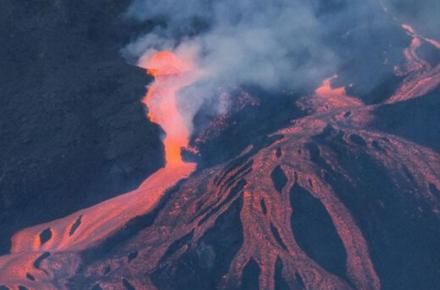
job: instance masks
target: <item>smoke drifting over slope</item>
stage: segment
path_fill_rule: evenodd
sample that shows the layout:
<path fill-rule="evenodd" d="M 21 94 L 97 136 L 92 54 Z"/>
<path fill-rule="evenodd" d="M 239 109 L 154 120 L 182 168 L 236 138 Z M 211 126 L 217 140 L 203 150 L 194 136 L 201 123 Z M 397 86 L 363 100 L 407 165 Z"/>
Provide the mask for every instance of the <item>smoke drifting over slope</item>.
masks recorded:
<path fill-rule="evenodd" d="M 190 128 L 192 119 L 206 99 L 216 98 L 219 89 L 226 91 L 234 89 L 242 85 L 256 85 L 264 89 L 270 90 L 291 87 L 293 81 L 296 87 L 315 79 L 320 79 L 332 73 L 338 61 L 334 52 L 323 44 L 326 32 L 317 18 L 311 4 L 306 4 L 299 1 L 279 0 L 270 2 L 261 0 L 223 1 L 204 1 L 200 0 L 182 1 L 165 1 L 135 0 L 127 12 L 128 16 L 141 21 L 151 21 L 156 24 L 151 31 L 126 47 L 124 54 L 139 59 L 140 66 L 157 51 L 172 50 L 178 57 L 194 59 L 203 76 L 195 83 L 180 92 L 180 103 L 186 103 L 180 107 Z M 219 102 L 214 110 L 225 111 L 227 104 Z"/>
<path fill-rule="evenodd" d="M 245 83 L 255 83 L 267 88 L 277 87 L 293 80 L 306 79 L 327 73 L 336 63 L 335 55 L 322 45 L 323 33 L 310 5 L 305 5 L 297 1 L 282 0 L 269 2 L 261 0 L 255 1 L 246 0 L 238 1 L 203 1 L 199 0 L 187 1 L 160 1 L 139 0 L 134 2 L 129 11 L 130 15 L 142 20 L 148 19 L 165 20 L 166 25 L 157 26 L 153 31 L 129 46 L 128 50 L 133 54 L 141 55 L 152 49 L 180 49 L 190 47 L 198 51 L 199 66 L 208 73 L 207 78 L 216 85 L 233 86 Z"/>
<path fill-rule="evenodd" d="M 257 0 L 224 0 L 218 1 L 196 0 L 183 1 L 165 0 L 161 1 L 145 0 L 134 0 L 125 15 L 141 22 L 148 22 L 152 27 L 147 33 L 125 47 L 124 53 L 127 57 L 138 59 L 141 64 L 159 50 L 169 50 L 184 58 L 192 58 L 203 75 L 199 80 L 180 92 L 179 97 L 180 108 L 189 128 L 194 116 L 207 99 L 217 98 L 219 88 L 228 91 L 243 85 L 257 86 L 265 90 L 278 91 L 285 89 L 314 88 L 324 79 L 336 74 L 342 75 L 346 85 L 353 84 L 354 95 L 362 98 L 366 96 L 373 99 L 366 102 L 376 102 L 389 96 L 378 96 L 378 90 L 382 94 L 391 94 L 393 89 L 389 87 L 394 76 L 394 66 L 404 60 L 402 50 L 407 46 L 408 38 L 400 27 L 399 19 L 393 15 L 405 15 L 404 6 L 398 8 L 392 0 L 378 0 L 360 1 L 332 0 L 328 1 L 316 0 L 277 0 L 273 1 Z M 225 111 L 224 104 L 217 104 L 217 110 Z M 413 15 L 415 22 L 421 22 L 420 15 Z M 417 6 L 430 6 L 426 3 Z"/>
<path fill-rule="evenodd" d="M 435 0 L 427 0 L 423 1 L 411 0 L 383 0 L 382 3 L 385 8 L 399 20 L 405 22 L 409 22 L 421 33 L 431 38 L 440 39 L 440 33 L 439 29 L 440 21 L 438 15 L 440 15 L 440 2 Z"/>

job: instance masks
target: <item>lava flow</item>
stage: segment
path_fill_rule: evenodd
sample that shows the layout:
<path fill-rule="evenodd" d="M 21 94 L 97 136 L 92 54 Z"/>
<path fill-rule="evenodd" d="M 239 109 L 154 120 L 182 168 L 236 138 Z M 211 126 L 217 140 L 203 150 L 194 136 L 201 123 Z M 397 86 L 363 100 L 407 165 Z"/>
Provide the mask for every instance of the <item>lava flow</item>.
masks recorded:
<path fill-rule="evenodd" d="M 155 207 L 166 192 L 180 180 L 189 176 L 195 170 L 195 164 L 183 162 L 180 153 L 180 148 L 187 145 L 189 136 L 189 131 L 177 108 L 176 95 L 179 90 L 194 81 L 194 75 L 188 74 L 192 66 L 183 62 L 170 52 L 159 52 L 152 57 L 144 64 L 155 78 L 144 101 L 149 106 L 149 116 L 152 121 L 158 123 L 164 130 L 166 134 L 164 142 L 166 156 L 166 166 L 155 173 L 147 179 L 134 191 L 113 198 L 91 207 L 76 212 L 66 217 L 50 222 L 25 229 L 15 234 L 12 238 L 12 246 L 9 254 L 0 258 L 0 285 L 5 285 L 11 289 L 66 289 L 61 286 L 50 283 L 56 276 L 74 272 L 79 265 L 79 257 L 75 253 L 91 247 L 102 241 L 122 228 L 133 218 L 144 215 Z M 58 261 L 56 257 L 65 253 L 62 261 Z M 49 266 L 47 261 L 49 257 L 55 261 Z"/>
<path fill-rule="evenodd" d="M 310 113 L 323 113 L 340 109 L 362 106 L 363 102 L 356 98 L 347 95 L 345 87 L 333 87 L 332 83 L 338 76 L 336 75 L 331 77 L 324 80 L 321 86 L 316 89 L 313 96 L 308 96 L 301 99 L 298 103 L 302 109 L 306 110 Z"/>
<path fill-rule="evenodd" d="M 440 44 L 438 41 L 418 35 L 413 27 L 407 24 L 402 24 L 402 27 L 405 31 L 412 39 L 409 47 L 404 50 L 404 55 L 407 62 L 402 66 L 395 66 L 396 75 L 401 76 L 405 78 L 402 84 L 395 94 L 386 101 L 387 104 L 403 101 L 425 95 L 430 91 L 437 87 L 440 83 L 440 63 L 433 67 L 430 63 L 418 56 L 417 51 L 424 43 L 426 43 L 440 50 Z"/>
<path fill-rule="evenodd" d="M 268 143 L 251 145 L 239 156 L 225 163 L 199 172 L 186 181 L 170 199 L 156 217 L 153 223 L 112 252 L 106 252 L 79 272 L 69 282 L 77 289 L 176 289 L 303 289 L 362 290 L 397 289 L 383 273 L 382 263 L 399 273 L 399 265 L 391 250 L 383 251 L 383 243 L 398 243 L 402 223 L 415 231 L 419 225 L 411 223 L 415 215 L 425 216 L 435 221 L 439 219 L 440 203 L 437 194 L 440 184 L 440 154 L 396 136 L 375 130 L 368 125 L 369 118 L 357 117 L 372 114 L 375 107 L 364 105 L 345 95 L 344 88 L 332 88 L 328 79 L 315 93 L 317 99 L 330 104 L 339 97 L 348 101 L 328 108 L 324 113 L 318 112 L 296 120 L 293 124 L 272 134 Z"/>
<path fill-rule="evenodd" d="M 440 66 L 433 66 L 418 56 L 415 50 L 425 42 L 437 43 L 417 35 L 410 26 L 402 26 L 413 39 L 404 53 L 407 61 L 406 68 L 396 71 L 405 77 L 399 89 L 382 104 L 367 105 L 355 97 L 347 95 L 345 87 L 332 86 L 333 77 L 325 80 L 311 95 L 299 100 L 298 104 L 307 114 L 271 134 L 255 140 L 239 155 L 218 165 L 200 170 L 182 183 L 175 185 L 194 171 L 196 165 L 183 162 L 180 150 L 188 145 L 190 126 L 179 110 L 177 97 L 180 91 L 198 78 L 198 71 L 192 59 L 166 51 L 158 52 L 139 64 L 155 79 L 143 101 L 149 108 L 148 118 L 163 128 L 166 165 L 150 177 L 137 189 L 57 220 L 25 229 L 13 235 L 10 254 L 0 258 L 0 289 L 100 289 L 195 290 L 218 289 L 259 289 L 263 290 L 296 289 L 359 290 L 436 289 L 432 287 L 418 287 L 425 279 L 426 273 L 437 278 L 439 270 L 436 260 L 425 262 L 436 251 L 440 229 L 440 154 L 429 148 L 376 128 L 370 122 L 379 110 L 413 98 L 422 97 L 440 84 Z M 159 201 L 171 187 L 174 191 L 158 206 Z M 405 280 L 421 271 L 421 279 Z M 408 281 L 414 284 L 401 288 Z"/>
<path fill-rule="evenodd" d="M 215 289 L 320 289 L 342 290 L 419 289 L 402 287 L 401 263 L 413 256 L 411 245 L 401 244 L 402 237 L 418 232 L 419 228 L 440 233 L 437 226 L 440 216 L 440 155 L 431 149 L 376 129 L 370 125 L 377 109 L 423 95 L 438 85 L 436 69 L 424 65 L 408 72 L 399 90 L 382 104 L 366 105 L 360 100 L 347 95 L 345 88 L 332 86 L 332 78 L 328 79 L 309 96 L 300 100 L 299 105 L 311 114 L 294 120 L 291 125 L 268 136 L 266 141 L 256 141 L 238 156 L 222 164 L 202 170 L 187 180 L 167 202 L 150 225 L 110 252 L 104 252 L 68 280 L 64 278 L 57 279 L 61 283 L 69 283 L 75 289 L 190 289 L 194 290 Z M 405 52 L 409 66 L 415 60 L 415 41 Z M 422 243 L 421 249 L 424 258 L 431 255 L 430 249 Z M 418 264 L 408 265 L 416 273 Z M 404 257 L 396 260 L 396 253 Z M 405 248 L 397 250 L 395 245 Z"/>
<path fill-rule="evenodd" d="M 180 113 L 177 104 L 177 94 L 179 90 L 193 82 L 196 78 L 195 70 L 191 63 L 178 57 L 170 51 L 162 51 L 155 54 L 145 62 L 141 62 L 140 66 L 146 68 L 149 74 L 153 76 L 155 79 L 143 101 L 147 106 L 149 110 L 148 116 L 151 121 L 160 125 L 165 132 L 164 145 L 167 166 L 179 164 L 183 163 L 180 152 L 182 147 L 188 146 L 190 130 L 185 123 L 186 121 Z"/>

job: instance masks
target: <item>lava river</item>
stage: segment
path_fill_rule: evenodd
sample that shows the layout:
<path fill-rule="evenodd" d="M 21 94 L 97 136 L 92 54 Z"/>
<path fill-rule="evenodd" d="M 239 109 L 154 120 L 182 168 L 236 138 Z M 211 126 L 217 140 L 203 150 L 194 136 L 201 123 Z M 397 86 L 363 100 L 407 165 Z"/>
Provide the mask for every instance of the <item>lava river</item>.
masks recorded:
<path fill-rule="evenodd" d="M 148 107 L 150 120 L 160 125 L 165 132 L 164 145 L 166 166 L 155 173 L 147 179 L 135 190 L 108 200 L 94 206 L 76 212 L 63 218 L 28 228 L 16 233 L 12 238 L 12 246 L 9 254 L 0 258 L 0 285 L 4 285 L 10 289 L 64 289 L 51 283 L 55 276 L 54 272 L 43 270 L 41 266 L 46 258 L 56 256 L 59 252 L 70 253 L 81 251 L 91 247 L 122 228 L 131 220 L 136 217 L 145 214 L 155 207 L 164 194 L 180 180 L 189 176 L 195 170 L 195 163 L 185 163 L 180 156 L 180 148 L 188 144 L 189 132 L 177 108 L 176 98 L 178 91 L 195 80 L 195 69 L 188 59 L 184 61 L 169 51 L 155 53 L 145 62 L 141 62 L 140 66 L 146 69 L 155 79 L 143 101 Z M 68 267 L 73 268 L 78 267 L 77 260 L 67 262 Z"/>

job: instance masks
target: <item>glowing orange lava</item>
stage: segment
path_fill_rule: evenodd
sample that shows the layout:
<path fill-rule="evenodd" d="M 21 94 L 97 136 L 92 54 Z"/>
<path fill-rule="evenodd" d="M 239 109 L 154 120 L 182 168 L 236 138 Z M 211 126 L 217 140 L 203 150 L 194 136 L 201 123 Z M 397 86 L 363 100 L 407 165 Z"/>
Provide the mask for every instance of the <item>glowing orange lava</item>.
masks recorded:
<path fill-rule="evenodd" d="M 56 272 L 74 273 L 79 265 L 79 259 L 76 253 L 91 247 L 104 240 L 122 228 L 132 219 L 145 214 L 154 208 L 169 188 L 173 187 L 178 181 L 189 176 L 195 170 L 196 164 L 183 162 L 180 153 L 181 147 L 187 146 L 190 131 L 178 109 L 176 96 L 179 90 L 193 82 L 196 76 L 191 62 L 182 60 L 171 52 L 165 51 L 156 54 L 146 62 L 141 64 L 155 79 L 143 101 L 148 107 L 150 120 L 160 125 L 166 133 L 164 141 L 166 157 L 166 166 L 156 172 L 142 183 L 137 189 L 56 220 L 24 229 L 18 232 L 12 237 L 10 254 L 0 257 L 0 285 L 6 285 L 11 289 L 20 289 L 24 287 L 31 289 L 52 290 L 59 289 L 50 282 Z M 72 254 L 70 260 L 63 260 L 62 266 L 55 258 L 60 253 L 67 253 Z M 56 262 L 49 262 L 54 258 Z"/>
<path fill-rule="evenodd" d="M 337 77 L 335 76 L 332 77 L 324 80 L 322 85 L 315 90 L 316 95 L 321 96 L 328 98 L 332 98 L 340 96 L 344 96 L 346 95 L 346 91 L 344 87 L 340 87 L 334 88 L 332 87 L 331 82 Z"/>
<path fill-rule="evenodd" d="M 140 66 L 146 69 L 149 74 L 153 76 L 155 80 L 149 88 L 147 94 L 142 102 L 148 107 L 149 111 L 148 116 L 151 121 L 160 125 L 166 134 L 163 141 L 165 149 L 165 157 L 167 166 L 179 164 L 183 162 L 180 152 L 182 147 L 188 146 L 190 131 L 186 122 L 178 108 L 177 101 L 177 94 L 183 88 L 194 82 L 196 78 L 196 70 L 190 59 L 184 59 L 169 51 L 162 51 L 156 53 L 151 57 L 145 61 L 141 62 Z"/>
<path fill-rule="evenodd" d="M 333 87 L 332 83 L 338 76 L 336 75 L 329 78 L 325 79 L 319 87 L 315 89 L 313 96 L 308 96 L 303 98 L 299 100 L 298 105 L 304 109 L 310 112 L 319 113 L 323 113 L 334 110 L 339 109 L 343 109 L 356 107 L 364 105 L 362 101 L 354 97 L 347 95 L 346 89 L 344 86 L 338 87 Z"/>

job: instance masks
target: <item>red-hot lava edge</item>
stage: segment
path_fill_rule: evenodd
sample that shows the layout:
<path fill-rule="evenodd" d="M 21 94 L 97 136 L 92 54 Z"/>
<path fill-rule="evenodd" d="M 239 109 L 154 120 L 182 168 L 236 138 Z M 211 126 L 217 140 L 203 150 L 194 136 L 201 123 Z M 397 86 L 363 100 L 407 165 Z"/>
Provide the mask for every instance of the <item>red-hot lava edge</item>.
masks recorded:
<path fill-rule="evenodd" d="M 355 189 L 363 183 L 356 166 L 347 166 L 347 157 L 354 164 L 365 162 L 378 165 L 387 172 L 388 186 L 401 190 L 399 199 L 406 201 L 415 208 L 422 208 L 439 218 L 440 204 L 435 192 L 440 191 L 440 156 L 436 152 L 398 137 L 371 129 L 368 125 L 376 108 L 384 104 L 366 106 L 358 99 L 346 95 L 345 88 L 332 88 L 329 78 L 315 92 L 315 96 L 303 98 L 298 103 L 311 114 L 267 137 L 272 141 L 261 148 L 250 147 L 234 160 L 196 173 L 178 186 L 169 198 L 154 215 L 148 216 L 141 226 L 127 223 L 134 218 L 145 214 L 155 207 L 165 191 L 194 170 L 194 165 L 184 163 L 170 146 L 166 156 L 175 161 L 146 180 L 138 189 L 56 221 L 26 229 L 14 235 L 11 254 L 0 258 L 0 285 L 5 284 L 11 289 L 78 289 L 235 289 L 245 286 L 248 269 L 254 267 L 259 289 L 275 289 L 277 281 L 282 280 L 289 289 L 381 289 L 381 283 L 364 234 L 355 216 L 363 213 L 368 220 L 370 212 L 362 212 L 363 194 L 375 194 L 367 187 L 347 193 L 342 188 Z M 296 205 L 292 195 L 297 196 L 298 192 L 310 195 L 311 200 L 319 203 L 330 220 L 345 252 L 344 270 L 334 272 L 319 263 L 301 246 L 295 229 Z M 400 74 L 406 76 L 400 88 L 384 103 L 390 104 L 422 96 L 439 85 L 440 79 L 440 66 L 433 67 L 417 56 L 416 49 L 424 41 L 436 46 L 438 42 L 418 36 L 408 25 L 404 27 L 413 40 L 405 55 L 408 63 L 405 68 L 395 69 Z M 179 63 L 160 76 L 153 70 L 157 83 L 152 85 L 153 90 L 163 95 L 174 96 L 180 86 L 190 83 L 193 78 L 186 76 L 180 79 L 179 74 L 188 67 L 183 63 Z M 125 227 L 128 231 L 137 228 L 119 244 L 110 246 L 102 241 Z M 153 112 L 150 117 L 158 123 L 167 122 Z M 187 141 L 187 130 L 176 139 Z M 154 96 L 148 95 L 145 102 L 150 106 Z M 382 197 L 377 197 L 378 204 L 383 204 Z M 171 110 L 175 110 L 175 103 L 171 100 Z M 196 275 L 197 281 L 187 282 Z M 167 87 L 177 83 L 177 87 Z"/>

